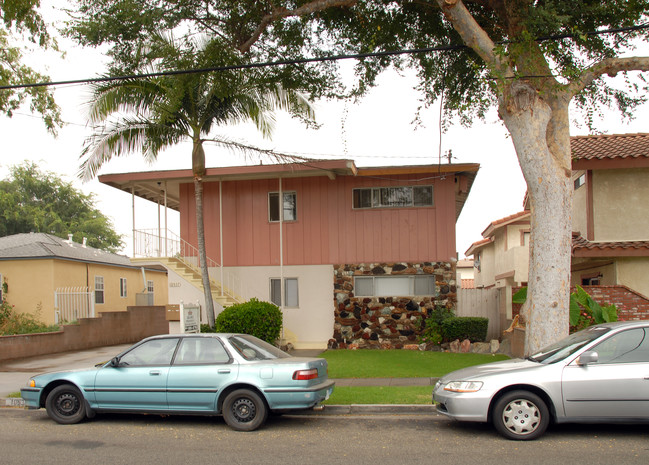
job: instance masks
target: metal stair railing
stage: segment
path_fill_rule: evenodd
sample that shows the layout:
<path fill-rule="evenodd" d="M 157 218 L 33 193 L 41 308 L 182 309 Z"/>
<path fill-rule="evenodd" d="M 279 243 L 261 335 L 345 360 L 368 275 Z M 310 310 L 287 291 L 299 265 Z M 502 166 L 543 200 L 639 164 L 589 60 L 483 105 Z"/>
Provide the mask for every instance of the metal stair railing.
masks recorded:
<path fill-rule="evenodd" d="M 199 249 L 171 231 L 160 231 L 156 229 L 149 230 L 134 230 L 134 257 L 157 258 L 171 258 L 176 259 L 202 276 Z M 220 295 L 231 299 L 238 303 L 241 302 L 240 293 L 241 288 L 239 279 L 224 270 L 219 263 L 207 256 L 208 274 L 212 283 L 220 288 Z"/>

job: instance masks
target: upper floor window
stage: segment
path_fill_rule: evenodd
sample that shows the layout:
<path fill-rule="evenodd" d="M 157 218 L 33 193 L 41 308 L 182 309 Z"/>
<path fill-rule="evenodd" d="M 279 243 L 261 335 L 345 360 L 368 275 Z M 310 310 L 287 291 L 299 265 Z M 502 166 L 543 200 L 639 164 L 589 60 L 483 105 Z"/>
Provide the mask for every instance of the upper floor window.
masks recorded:
<path fill-rule="evenodd" d="M 268 194 L 269 204 L 269 222 L 280 222 L 280 211 L 282 212 L 282 221 L 297 221 L 297 196 L 296 192 L 282 192 L 283 202 L 280 210 L 279 195 L 279 192 L 271 192 Z"/>
<path fill-rule="evenodd" d="M 425 186 L 382 187 L 370 188 L 359 188 L 353 189 L 353 208 L 358 209 L 377 208 L 400 207 L 420 207 L 433 206 L 433 185 L 427 185 Z"/>
<path fill-rule="evenodd" d="M 575 179 L 574 182 L 574 190 L 575 190 L 582 186 L 586 183 L 586 174 L 582 174 L 582 175 Z"/>
<path fill-rule="evenodd" d="M 153 292 L 154 294 L 154 281 L 150 280 L 148 280 L 147 283 L 147 292 L 152 294 Z"/>

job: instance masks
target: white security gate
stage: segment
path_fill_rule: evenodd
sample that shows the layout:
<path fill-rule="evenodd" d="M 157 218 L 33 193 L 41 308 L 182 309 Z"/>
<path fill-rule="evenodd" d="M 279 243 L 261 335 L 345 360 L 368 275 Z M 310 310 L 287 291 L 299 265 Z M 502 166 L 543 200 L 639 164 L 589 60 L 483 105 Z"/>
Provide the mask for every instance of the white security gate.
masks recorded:
<path fill-rule="evenodd" d="M 95 317 L 95 304 L 94 291 L 89 291 L 88 287 L 70 287 L 66 288 L 58 288 L 55 292 L 55 319 L 56 324 L 72 323 L 77 321 L 81 318 L 91 318 Z"/>

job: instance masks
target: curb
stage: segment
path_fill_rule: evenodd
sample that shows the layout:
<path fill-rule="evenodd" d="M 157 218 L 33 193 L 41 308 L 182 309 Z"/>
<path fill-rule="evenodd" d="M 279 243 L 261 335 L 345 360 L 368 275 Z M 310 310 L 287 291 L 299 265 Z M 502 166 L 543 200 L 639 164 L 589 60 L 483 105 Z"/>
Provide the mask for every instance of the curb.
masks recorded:
<path fill-rule="evenodd" d="M 25 406 L 25 401 L 21 398 L 0 398 L 0 407 L 5 407 L 24 408 Z"/>
<path fill-rule="evenodd" d="M 434 405 L 430 404 L 353 404 L 349 405 L 325 405 L 318 408 L 291 412 L 287 412 L 288 415 L 314 415 L 318 416 L 353 415 L 385 415 L 389 414 L 396 415 L 434 415 L 443 418 L 443 416 L 439 415 Z M 21 398 L 0 398 L 0 407 L 13 408 L 25 408 L 25 401 Z"/>

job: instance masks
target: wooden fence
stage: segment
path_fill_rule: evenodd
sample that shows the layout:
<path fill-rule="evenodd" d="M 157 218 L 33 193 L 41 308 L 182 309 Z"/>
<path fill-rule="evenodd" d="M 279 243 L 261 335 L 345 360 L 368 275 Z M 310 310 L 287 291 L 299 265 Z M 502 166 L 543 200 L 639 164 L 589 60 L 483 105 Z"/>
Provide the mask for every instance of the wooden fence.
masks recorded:
<path fill-rule="evenodd" d="M 499 313 L 499 293 L 497 289 L 459 289 L 456 313 L 456 316 L 467 317 L 485 317 L 489 319 L 489 323 L 487 336 L 487 340 L 495 339 L 499 339 L 502 334 L 502 331 Z"/>

